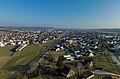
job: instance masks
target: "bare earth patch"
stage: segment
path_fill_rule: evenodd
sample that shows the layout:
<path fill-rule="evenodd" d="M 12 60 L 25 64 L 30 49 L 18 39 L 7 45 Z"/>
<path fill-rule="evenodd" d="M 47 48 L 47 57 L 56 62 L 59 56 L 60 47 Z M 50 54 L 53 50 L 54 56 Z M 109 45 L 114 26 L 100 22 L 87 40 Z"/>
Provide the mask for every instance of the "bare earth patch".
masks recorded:
<path fill-rule="evenodd" d="M 0 31 L 0 34 L 9 34 L 14 32 L 6 31 Z"/>

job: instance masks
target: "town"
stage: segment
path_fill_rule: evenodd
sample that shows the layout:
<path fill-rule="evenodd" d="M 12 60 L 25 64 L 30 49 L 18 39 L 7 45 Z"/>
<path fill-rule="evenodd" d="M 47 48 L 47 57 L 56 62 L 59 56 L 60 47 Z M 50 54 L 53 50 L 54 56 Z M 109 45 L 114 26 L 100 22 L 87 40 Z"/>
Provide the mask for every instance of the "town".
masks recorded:
<path fill-rule="evenodd" d="M 0 79 L 120 79 L 120 0 L 0 0 Z"/>
<path fill-rule="evenodd" d="M 119 33 L 105 33 L 92 31 L 74 30 L 64 30 L 48 29 L 44 30 L 40 29 L 35 31 L 31 30 L 13 30 L 7 31 L 9 30 L 0 31 L 0 51 L 1 55 L 0 56 L 0 60 L 1 66 L 0 75 L 2 79 L 6 78 L 15 79 L 35 79 L 33 78 L 40 79 L 100 79 L 119 79 L 120 77 L 120 70 L 119 72 L 120 66 L 120 57 L 118 52 L 120 51 L 120 45 L 119 40 L 120 42 L 120 37 Z"/>

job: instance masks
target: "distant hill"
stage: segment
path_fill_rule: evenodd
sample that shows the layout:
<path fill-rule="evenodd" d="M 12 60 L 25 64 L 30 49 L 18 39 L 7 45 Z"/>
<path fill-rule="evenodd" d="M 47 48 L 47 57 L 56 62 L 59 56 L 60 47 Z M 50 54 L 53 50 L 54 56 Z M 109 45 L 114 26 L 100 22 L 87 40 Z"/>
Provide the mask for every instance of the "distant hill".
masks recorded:
<path fill-rule="evenodd" d="M 19 30 L 35 30 L 33 31 L 40 30 L 52 29 L 61 30 L 70 30 L 83 31 L 91 31 L 94 32 L 92 31 L 97 32 L 115 32 L 120 33 L 120 29 L 114 28 L 116 29 L 83 29 L 77 28 L 79 29 L 69 28 L 60 28 L 46 27 L 28 27 L 14 26 L 0 26 L 0 31 L 6 31 L 4 30 L 8 31 Z"/>
<path fill-rule="evenodd" d="M 101 32 L 115 32 L 120 33 L 120 29 L 89 29 L 90 31 Z"/>
<path fill-rule="evenodd" d="M 14 30 L 35 30 L 33 31 L 38 30 L 42 30 L 40 29 L 44 30 L 49 29 L 54 29 L 51 27 L 23 27 L 11 26 L 6 26 L 4 27 L 0 27 L 0 30 L 11 30 L 9 31 Z"/>

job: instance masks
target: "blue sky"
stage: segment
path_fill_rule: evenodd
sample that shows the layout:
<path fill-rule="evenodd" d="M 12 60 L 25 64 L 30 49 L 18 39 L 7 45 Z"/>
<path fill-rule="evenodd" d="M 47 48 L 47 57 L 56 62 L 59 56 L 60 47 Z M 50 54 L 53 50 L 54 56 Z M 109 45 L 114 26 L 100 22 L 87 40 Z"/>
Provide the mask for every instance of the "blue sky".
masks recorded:
<path fill-rule="evenodd" d="M 44 26 L 48 27 L 69 28 L 120 28 L 120 0 L 0 0 L 0 26 Z"/>

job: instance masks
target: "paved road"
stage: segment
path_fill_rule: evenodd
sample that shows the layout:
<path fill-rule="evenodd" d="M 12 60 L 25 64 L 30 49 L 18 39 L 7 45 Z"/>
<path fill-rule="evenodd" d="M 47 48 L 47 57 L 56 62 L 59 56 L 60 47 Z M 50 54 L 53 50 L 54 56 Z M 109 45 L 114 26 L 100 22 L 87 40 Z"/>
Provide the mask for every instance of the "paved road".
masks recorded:
<path fill-rule="evenodd" d="M 120 77 L 120 75 L 109 72 L 100 70 L 96 70 L 98 71 L 91 71 L 96 74 L 108 75 L 112 75 Z"/>
<path fill-rule="evenodd" d="M 109 54 L 114 62 L 116 62 L 116 65 L 120 66 L 120 62 L 119 61 L 116 57 L 115 55 L 108 51 Z"/>
<path fill-rule="evenodd" d="M 99 38 L 101 43 L 103 44 L 108 52 L 108 53 L 112 59 L 116 64 L 119 68 L 120 65 L 120 62 L 113 53 L 108 50 L 108 46 L 109 47 L 104 40 L 103 40 Z"/>

